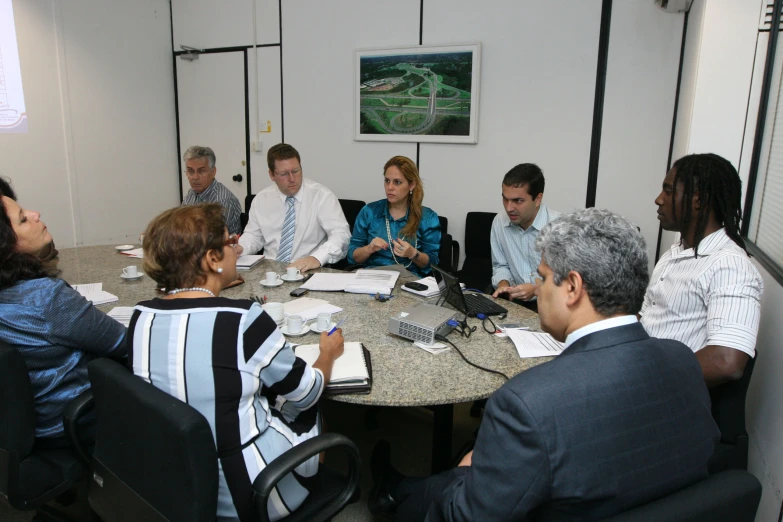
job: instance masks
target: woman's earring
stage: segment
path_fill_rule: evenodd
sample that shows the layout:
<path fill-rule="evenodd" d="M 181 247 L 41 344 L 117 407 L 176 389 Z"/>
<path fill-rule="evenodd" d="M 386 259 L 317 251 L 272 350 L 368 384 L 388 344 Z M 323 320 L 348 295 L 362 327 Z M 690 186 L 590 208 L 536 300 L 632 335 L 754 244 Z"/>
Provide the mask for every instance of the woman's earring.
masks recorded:
<path fill-rule="evenodd" d="M 413 191 L 411 191 L 413 190 L 409 191 L 409 195 L 412 195 Z"/>
<path fill-rule="evenodd" d="M 223 270 L 222 267 L 218 267 L 217 272 L 218 274 L 222 274 Z"/>

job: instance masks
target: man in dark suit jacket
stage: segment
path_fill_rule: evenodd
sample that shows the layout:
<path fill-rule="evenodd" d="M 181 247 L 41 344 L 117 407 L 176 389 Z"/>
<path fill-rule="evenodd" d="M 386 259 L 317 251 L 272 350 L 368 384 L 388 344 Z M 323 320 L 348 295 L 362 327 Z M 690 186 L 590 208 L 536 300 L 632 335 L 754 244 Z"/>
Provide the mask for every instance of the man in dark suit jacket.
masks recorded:
<path fill-rule="evenodd" d="M 559 357 L 515 376 L 490 397 L 474 448 L 455 469 L 424 479 L 404 478 L 391 468 L 383 445 L 375 449 L 372 465 L 375 484 L 369 506 L 374 512 L 397 510 L 398 520 L 414 521 L 598 520 L 676 491 L 707 476 L 707 464 L 719 435 L 710 410 L 710 400 L 699 365 L 692 351 L 680 342 L 650 338 L 636 319 L 648 281 L 648 264 L 644 238 L 630 222 L 606 210 L 586 209 L 563 216 L 544 227 L 537 244 L 544 254 L 538 270 L 543 280 L 536 291 L 542 328 L 567 347 Z"/>

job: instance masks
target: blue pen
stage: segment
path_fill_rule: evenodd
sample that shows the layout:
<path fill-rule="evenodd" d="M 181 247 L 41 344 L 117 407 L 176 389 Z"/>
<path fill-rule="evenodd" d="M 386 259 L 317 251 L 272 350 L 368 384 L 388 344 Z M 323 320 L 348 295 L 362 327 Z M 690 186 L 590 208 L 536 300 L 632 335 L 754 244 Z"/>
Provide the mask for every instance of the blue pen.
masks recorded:
<path fill-rule="evenodd" d="M 329 331 L 327 335 L 330 336 L 339 328 L 344 324 L 347 318 L 347 315 L 342 319 Z"/>

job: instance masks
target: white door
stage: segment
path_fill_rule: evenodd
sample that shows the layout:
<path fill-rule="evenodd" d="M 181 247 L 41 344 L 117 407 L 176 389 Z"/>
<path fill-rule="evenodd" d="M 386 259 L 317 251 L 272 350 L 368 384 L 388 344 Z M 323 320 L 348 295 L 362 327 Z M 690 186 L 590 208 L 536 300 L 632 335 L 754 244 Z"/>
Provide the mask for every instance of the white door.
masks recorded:
<path fill-rule="evenodd" d="M 245 51 L 237 51 L 202 54 L 194 61 L 177 58 L 177 85 L 180 147 L 182 155 L 192 145 L 210 146 L 216 154 L 216 178 L 236 195 L 242 208 L 248 191 L 246 132 L 246 83 Z M 183 197 L 189 189 L 184 162 L 180 156 Z"/>

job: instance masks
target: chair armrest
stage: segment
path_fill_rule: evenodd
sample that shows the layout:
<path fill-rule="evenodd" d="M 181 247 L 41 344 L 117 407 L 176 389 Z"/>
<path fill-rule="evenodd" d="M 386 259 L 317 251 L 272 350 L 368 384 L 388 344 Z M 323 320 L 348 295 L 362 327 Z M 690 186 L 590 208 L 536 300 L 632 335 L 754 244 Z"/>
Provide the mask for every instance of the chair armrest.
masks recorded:
<path fill-rule="evenodd" d="M 65 411 L 63 421 L 65 433 L 77 455 L 88 467 L 91 463 L 91 459 L 86 450 L 79 437 L 77 424 L 80 418 L 93 409 L 93 395 L 92 390 L 87 390 L 69 403 Z"/>
<path fill-rule="evenodd" d="M 349 464 L 348 486 L 341 494 L 325 511 L 329 511 L 333 507 L 339 507 L 349 502 L 359 485 L 361 464 L 358 449 L 352 441 L 343 435 L 335 433 L 324 433 L 295 446 L 272 461 L 257 477 L 253 483 L 255 497 L 254 504 L 262 522 L 268 522 L 267 505 L 269 496 L 279 481 L 308 459 L 330 448 L 342 447 L 348 456 Z"/>

